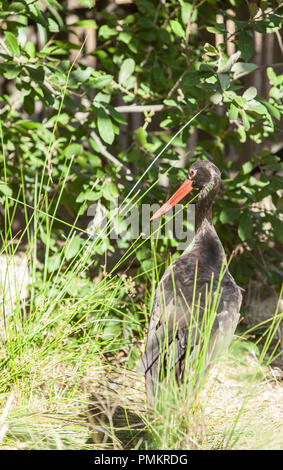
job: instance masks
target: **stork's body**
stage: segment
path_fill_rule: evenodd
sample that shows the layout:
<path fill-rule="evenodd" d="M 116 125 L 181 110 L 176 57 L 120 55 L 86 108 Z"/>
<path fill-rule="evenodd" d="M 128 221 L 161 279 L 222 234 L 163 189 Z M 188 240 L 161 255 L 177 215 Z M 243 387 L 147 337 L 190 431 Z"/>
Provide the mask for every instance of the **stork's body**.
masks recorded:
<path fill-rule="evenodd" d="M 217 167 L 208 161 L 197 161 L 190 169 L 188 178 L 182 186 L 154 216 L 154 219 L 168 210 L 194 188 L 200 189 L 195 208 L 196 219 L 195 236 L 192 242 L 182 255 L 167 268 L 156 290 L 146 343 L 146 349 L 141 361 L 142 369 L 145 375 L 147 394 L 150 395 L 159 379 L 160 371 L 160 352 L 163 348 L 165 342 L 174 359 L 175 367 L 179 379 L 183 380 L 184 368 L 184 361 L 188 348 L 201 346 L 202 339 L 199 332 L 206 307 L 207 295 L 210 290 L 212 294 L 222 291 L 211 331 L 208 353 L 210 349 L 209 362 L 213 357 L 226 351 L 238 322 L 242 297 L 240 289 L 236 284 L 228 269 L 224 249 L 212 224 L 211 209 L 214 198 L 218 191 L 221 181 L 220 173 Z M 195 325 L 191 317 L 196 309 L 197 303 L 199 326 Z"/>

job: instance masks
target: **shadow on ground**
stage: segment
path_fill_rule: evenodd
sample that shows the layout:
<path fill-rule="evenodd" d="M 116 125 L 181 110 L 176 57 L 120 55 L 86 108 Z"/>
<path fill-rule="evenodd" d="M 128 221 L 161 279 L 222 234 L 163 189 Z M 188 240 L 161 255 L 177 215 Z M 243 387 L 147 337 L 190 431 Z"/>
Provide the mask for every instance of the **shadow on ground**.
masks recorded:
<path fill-rule="evenodd" d="M 144 386 L 142 382 L 138 380 L 136 375 L 132 374 L 127 371 L 126 375 L 121 373 L 113 375 L 113 373 L 109 374 L 102 382 L 98 384 L 97 389 L 91 395 L 87 412 L 90 430 L 90 440 L 99 447 L 113 449 L 141 449 L 145 448 L 147 439 L 147 428 L 145 422 L 145 407 Z"/>

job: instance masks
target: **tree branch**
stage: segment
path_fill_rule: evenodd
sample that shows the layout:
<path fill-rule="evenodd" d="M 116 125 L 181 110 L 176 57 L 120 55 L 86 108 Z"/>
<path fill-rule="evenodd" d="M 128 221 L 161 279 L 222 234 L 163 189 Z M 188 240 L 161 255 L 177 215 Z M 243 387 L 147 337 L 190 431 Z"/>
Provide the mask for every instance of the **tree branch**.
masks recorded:
<path fill-rule="evenodd" d="M 149 111 L 157 112 L 161 111 L 167 108 L 165 105 L 131 105 L 119 106 L 115 107 L 115 110 L 121 113 L 132 113 L 151 112 Z"/>
<path fill-rule="evenodd" d="M 250 71 L 244 72 L 236 76 L 234 79 L 238 79 L 250 74 L 259 70 L 263 70 L 269 67 L 276 68 L 283 67 L 283 62 L 279 62 L 281 63 L 278 63 L 262 65 L 257 66 L 257 68 Z"/>
<path fill-rule="evenodd" d="M 279 30 L 275 31 L 275 34 L 277 38 L 278 44 L 280 48 L 281 52 L 282 55 L 283 53 L 283 44 L 281 36 L 279 31 L 277 31 Z"/>
<path fill-rule="evenodd" d="M 113 163 L 118 166 L 121 166 L 128 176 L 131 176 L 132 179 L 133 177 L 130 171 L 125 164 L 120 161 L 109 152 L 108 151 L 98 136 L 93 130 L 90 134 L 91 138 L 94 140 L 98 147 L 102 155 L 107 159 Z"/>

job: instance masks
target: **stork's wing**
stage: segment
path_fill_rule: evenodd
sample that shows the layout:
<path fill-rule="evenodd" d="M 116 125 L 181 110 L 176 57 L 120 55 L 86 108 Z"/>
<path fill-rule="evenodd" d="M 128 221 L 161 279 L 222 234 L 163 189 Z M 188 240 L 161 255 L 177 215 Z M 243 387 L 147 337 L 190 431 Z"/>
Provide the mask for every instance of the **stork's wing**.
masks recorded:
<path fill-rule="evenodd" d="M 188 325 L 186 325 L 186 316 L 177 315 L 179 319 L 183 318 L 183 321 L 175 322 L 174 319 L 174 315 L 170 314 L 168 320 L 168 321 L 163 322 L 155 329 L 153 325 L 156 321 L 153 314 L 151 326 L 148 333 L 145 353 L 142 357 L 138 366 L 138 371 L 141 373 L 146 373 L 159 358 L 163 355 L 167 355 L 171 353 L 175 363 L 179 361 L 185 354 L 187 347 L 187 339 Z M 167 310 L 173 311 L 172 306 L 169 305 Z M 156 308 L 154 313 L 157 313 Z"/>
<path fill-rule="evenodd" d="M 188 348 L 192 351 L 201 343 L 200 333 L 206 301 L 206 297 L 210 287 L 212 269 L 200 270 L 201 274 L 195 282 L 193 269 L 186 272 L 183 265 L 180 258 L 168 268 L 160 282 L 155 294 L 154 303 L 149 326 L 145 352 L 138 366 L 138 370 L 145 374 L 149 371 L 156 376 L 160 357 L 170 357 L 170 364 L 176 363 L 184 357 Z M 222 280 L 221 285 L 223 292 L 218 302 L 217 312 L 211 332 L 211 338 L 209 346 L 212 356 L 216 355 L 216 349 L 224 351 L 230 342 L 238 321 L 241 298 L 240 290 L 227 270 Z M 219 273 L 215 272 L 212 288 L 212 298 L 216 293 Z M 195 262 L 195 258 L 190 261 Z"/>
<path fill-rule="evenodd" d="M 168 268 L 160 282 L 155 293 L 153 308 L 149 325 L 145 353 L 142 357 L 138 367 L 139 372 L 146 373 L 158 359 L 162 354 L 167 356 L 170 351 L 175 363 L 179 361 L 184 355 L 187 349 L 187 340 L 188 332 L 190 329 L 191 341 L 195 343 L 195 335 L 194 331 L 198 327 L 192 321 L 192 315 L 195 309 L 192 305 L 194 286 L 193 274 L 181 275 L 182 266 L 179 258 L 178 263 L 174 263 Z M 198 285 L 198 294 L 201 294 L 201 289 Z M 196 304 L 198 303 L 196 298 Z"/>

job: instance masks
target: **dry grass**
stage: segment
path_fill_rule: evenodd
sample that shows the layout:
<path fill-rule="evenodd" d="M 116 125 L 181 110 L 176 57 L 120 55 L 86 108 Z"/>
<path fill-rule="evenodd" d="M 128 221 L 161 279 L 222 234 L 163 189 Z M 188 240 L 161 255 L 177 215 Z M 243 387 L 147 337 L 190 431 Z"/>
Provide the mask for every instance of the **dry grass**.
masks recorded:
<path fill-rule="evenodd" d="M 3 394 L 0 398 L 2 413 L 2 419 L 0 419 L 0 433 L 1 439 L 0 444 L 2 449 L 37 449 L 41 450 L 50 449 L 79 449 L 88 447 L 87 442 L 89 438 L 89 427 L 85 414 L 85 410 L 89 403 L 89 390 L 82 375 L 71 364 L 53 359 L 41 369 L 34 370 L 33 378 L 29 377 L 19 378 L 17 385 L 10 394 Z M 88 380 L 94 382 L 100 373 L 100 368 L 96 363 L 91 367 L 90 363 L 88 369 Z"/>
<path fill-rule="evenodd" d="M 227 448 L 252 450 L 253 449 L 283 449 L 283 387 L 280 381 L 282 373 L 278 368 L 266 367 L 259 367 L 257 359 L 251 355 L 245 354 L 241 360 L 236 360 L 232 357 L 221 365 L 220 369 L 214 371 L 202 392 L 204 425 L 206 429 L 206 435 L 203 444 L 206 448 Z M 236 420 L 238 421 L 230 440 L 229 436 Z M 257 367 L 258 371 L 256 377 L 252 380 Z"/>

